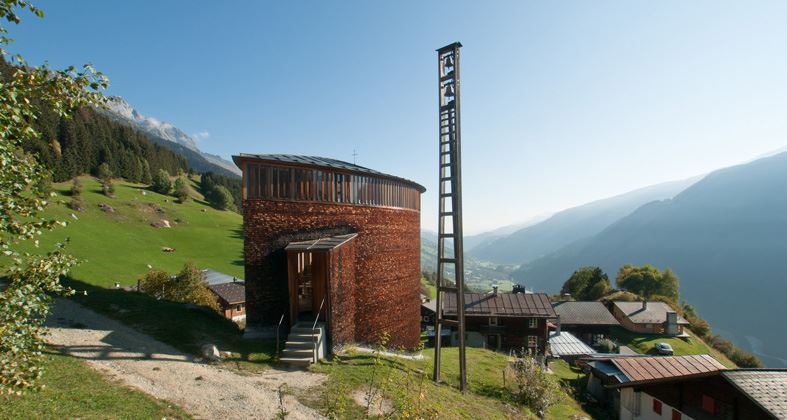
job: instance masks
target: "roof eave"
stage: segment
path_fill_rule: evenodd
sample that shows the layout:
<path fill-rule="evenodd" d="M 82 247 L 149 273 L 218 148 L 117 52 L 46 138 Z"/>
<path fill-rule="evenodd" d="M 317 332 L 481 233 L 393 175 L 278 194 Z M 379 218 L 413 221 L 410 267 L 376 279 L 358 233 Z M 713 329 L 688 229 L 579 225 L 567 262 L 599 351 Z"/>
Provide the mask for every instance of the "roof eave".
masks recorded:
<path fill-rule="evenodd" d="M 616 384 L 604 385 L 607 388 L 623 388 L 633 386 L 645 385 L 669 382 L 674 381 L 694 379 L 719 375 L 725 370 L 719 370 L 699 373 L 688 375 L 684 375 L 672 377 L 654 379 L 624 382 Z"/>
<path fill-rule="evenodd" d="M 237 155 L 232 156 L 233 162 L 241 169 L 243 169 L 242 163 L 249 161 L 258 161 L 273 164 L 279 166 L 292 167 L 315 168 L 325 169 L 336 172 L 364 174 L 365 175 L 402 182 L 412 186 L 422 194 L 426 192 L 426 188 L 417 182 L 404 178 L 393 175 L 387 174 L 370 169 L 371 173 L 363 172 L 365 171 L 341 168 L 337 168 L 328 166 L 298 162 L 284 162 L 271 159 L 267 159 L 254 155 L 241 153 Z"/>

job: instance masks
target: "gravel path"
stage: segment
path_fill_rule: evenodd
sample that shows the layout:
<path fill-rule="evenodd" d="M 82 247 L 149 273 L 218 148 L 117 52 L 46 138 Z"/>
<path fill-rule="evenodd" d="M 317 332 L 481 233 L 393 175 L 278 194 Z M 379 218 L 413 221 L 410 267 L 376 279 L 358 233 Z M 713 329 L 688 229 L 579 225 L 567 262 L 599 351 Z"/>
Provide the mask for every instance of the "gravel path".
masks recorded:
<path fill-rule="evenodd" d="M 285 371 L 272 369 L 260 374 L 249 376 L 239 375 L 231 371 L 193 361 L 191 356 L 186 355 L 169 346 L 69 300 L 58 299 L 52 315 L 48 319 L 49 332 L 46 340 L 68 354 L 84 359 L 93 367 L 103 372 L 109 377 L 141 390 L 155 397 L 175 403 L 197 418 L 214 419 L 264 419 L 275 418 L 282 407 L 279 402 L 279 387 L 284 385 L 291 388 L 306 389 L 320 385 L 324 379 L 322 375 L 301 371 Z M 283 399 L 283 408 L 288 414 L 287 419 L 311 419 L 321 417 L 314 410 L 303 405 L 285 391 Z"/>

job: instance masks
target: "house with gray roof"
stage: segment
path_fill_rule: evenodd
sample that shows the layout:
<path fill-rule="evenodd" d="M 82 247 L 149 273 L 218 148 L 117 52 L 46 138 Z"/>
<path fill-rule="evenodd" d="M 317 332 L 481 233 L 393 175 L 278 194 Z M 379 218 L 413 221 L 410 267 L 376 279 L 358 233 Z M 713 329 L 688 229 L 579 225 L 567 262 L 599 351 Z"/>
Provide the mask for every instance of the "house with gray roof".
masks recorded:
<path fill-rule="evenodd" d="M 663 356 L 597 358 L 588 362 L 590 372 L 587 386 L 592 395 L 598 399 L 606 402 L 620 419 L 752 419 L 787 419 L 787 369 L 728 369 L 709 355 Z"/>
<path fill-rule="evenodd" d="M 555 323 L 558 332 L 565 331 L 569 332 L 587 344 L 593 346 L 598 344 L 602 340 L 610 336 L 611 328 L 616 326 L 620 326 L 620 323 L 612 314 L 602 302 L 594 301 L 560 301 L 552 303 L 557 316 Z"/>
<path fill-rule="evenodd" d="M 238 281 L 243 281 L 243 279 L 240 279 L 225 273 L 220 272 L 210 269 L 202 269 L 202 274 L 204 281 L 209 285 L 222 284 L 226 283 L 230 283 Z"/>
<path fill-rule="evenodd" d="M 680 315 L 666 303 L 657 301 L 626 302 L 616 301 L 611 303 L 611 308 L 612 314 L 620 323 L 625 328 L 633 332 L 651 334 L 660 334 L 678 336 L 684 335 L 684 326 L 690 325 L 688 321 Z"/>

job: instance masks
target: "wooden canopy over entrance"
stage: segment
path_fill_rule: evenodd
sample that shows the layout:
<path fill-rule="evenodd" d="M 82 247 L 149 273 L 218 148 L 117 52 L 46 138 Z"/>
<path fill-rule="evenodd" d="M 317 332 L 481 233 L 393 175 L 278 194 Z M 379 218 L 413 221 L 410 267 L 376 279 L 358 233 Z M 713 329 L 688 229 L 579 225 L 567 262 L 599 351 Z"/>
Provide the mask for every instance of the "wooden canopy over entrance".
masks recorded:
<path fill-rule="evenodd" d="M 313 321 L 319 312 L 319 320 L 328 323 L 331 303 L 329 298 L 330 280 L 334 274 L 332 268 L 332 259 L 334 251 L 338 248 L 353 241 L 357 234 L 347 234 L 305 241 L 289 243 L 285 249 L 287 254 L 288 266 L 288 277 L 290 317 L 290 326 L 300 321 Z"/>

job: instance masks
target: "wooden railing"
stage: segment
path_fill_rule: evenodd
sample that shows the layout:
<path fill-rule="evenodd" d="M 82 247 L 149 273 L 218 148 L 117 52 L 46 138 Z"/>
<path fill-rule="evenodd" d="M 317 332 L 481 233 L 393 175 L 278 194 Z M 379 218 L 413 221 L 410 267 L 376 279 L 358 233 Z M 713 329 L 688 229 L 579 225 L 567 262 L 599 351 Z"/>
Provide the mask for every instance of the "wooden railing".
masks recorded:
<path fill-rule="evenodd" d="M 317 338 L 314 333 L 314 329 L 315 329 L 319 319 L 323 306 L 324 306 L 325 298 L 323 298 L 320 305 L 319 309 L 317 312 L 311 331 L 313 342 L 313 362 L 316 363 L 318 359 L 318 345 L 319 343 Z M 319 341 L 322 342 L 322 335 L 318 334 L 320 338 Z"/>
<path fill-rule="evenodd" d="M 278 324 L 276 328 L 276 355 L 279 356 L 280 354 L 280 329 L 285 316 L 285 314 L 283 313 Z"/>

